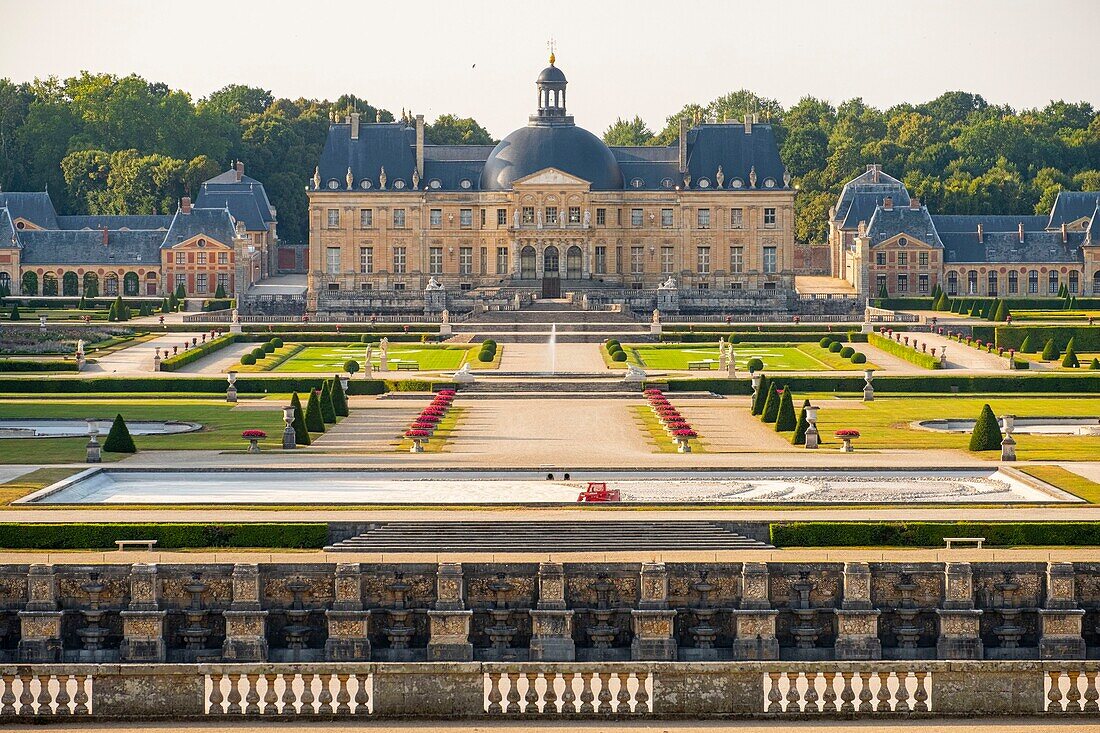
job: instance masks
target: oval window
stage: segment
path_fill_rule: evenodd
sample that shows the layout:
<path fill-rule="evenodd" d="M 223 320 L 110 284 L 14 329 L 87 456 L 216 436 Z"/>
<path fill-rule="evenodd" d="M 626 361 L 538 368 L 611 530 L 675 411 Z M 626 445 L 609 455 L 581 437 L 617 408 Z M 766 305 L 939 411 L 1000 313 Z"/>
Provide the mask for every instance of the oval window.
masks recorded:
<path fill-rule="evenodd" d="M 468 179 L 463 178 L 460 182 L 460 187 L 463 189 L 470 189 L 473 183 Z"/>
<path fill-rule="evenodd" d="M 340 187 L 340 183 L 336 179 L 332 179 L 327 183 L 329 190 L 335 190 Z"/>
<path fill-rule="evenodd" d="M 709 188 L 710 184 L 709 179 L 705 178 L 700 178 L 697 184 L 699 188 Z"/>
<path fill-rule="evenodd" d="M 393 184 L 394 189 L 404 189 L 406 185 L 405 181 L 400 179 L 396 179 Z"/>
<path fill-rule="evenodd" d="M 360 189 L 370 189 L 373 183 L 368 179 L 364 179 L 360 181 Z"/>

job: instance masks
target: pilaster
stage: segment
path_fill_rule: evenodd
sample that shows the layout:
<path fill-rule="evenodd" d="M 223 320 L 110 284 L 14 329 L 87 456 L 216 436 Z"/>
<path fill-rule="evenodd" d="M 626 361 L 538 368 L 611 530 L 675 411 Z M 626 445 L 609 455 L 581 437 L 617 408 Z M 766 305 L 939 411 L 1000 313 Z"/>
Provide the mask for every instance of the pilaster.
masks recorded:
<path fill-rule="evenodd" d="M 937 643 L 937 659 L 982 659 L 984 655 L 984 647 L 980 637 L 979 623 L 982 611 L 974 608 L 972 572 L 970 564 L 965 562 L 947 563 L 945 570 L 945 597 L 942 608 L 936 610 L 939 617 L 940 634 Z"/>
<path fill-rule="evenodd" d="M 1082 634 L 1082 624 L 1085 611 L 1078 607 L 1075 592 L 1074 566 L 1072 562 L 1048 562 L 1046 576 L 1046 606 L 1039 611 L 1041 622 L 1041 632 L 1039 651 L 1041 659 L 1085 659 L 1086 647 Z"/>
<path fill-rule="evenodd" d="M 530 645 L 530 661 L 575 661 L 575 643 L 572 637 L 573 625 L 573 611 L 567 610 L 565 598 L 565 583 L 563 566 L 559 563 L 540 563 L 537 577 L 539 597 L 536 609 L 530 611 L 532 626 L 532 635 Z"/>
<path fill-rule="evenodd" d="M 268 654 L 268 644 L 266 638 L 266 619 L 268 612 L 261 609 L 259 569 L 257 565 L 249 564 L 235 564 L 231 580 L 233 599 L 229 610 L 223 613 L 226 626 L 225 640 L 223 644 L 223 655 L 227 661 L 266 661 Z"/>
<path fill-rule="evenodd" d="M 631 658 L 635 660 L 649 660 L 674 661 L 677 657 L 677 643 L 674 637 L 674 619 L 677 611 L 668 609 L 668 580 L 666 566 L 662 563 L 643 563 L 641 571 L 639 608 L 631 611 L 634 636 L 631 647 Z"/>
<path fill-rule="evenodd" d="M 427 646 L 427 661 L 473 661 L 473 646 L 469 639 L 472 616 L 472 611 L 464 609 L 464 581 L 461 563 L 442 563 L 438 566 L 437 577 L 437 591 L 434 609 L 428 612 L 430 627 L 430 636 Z"/>
<path fill-rule="evenodd" d="M 61 662 L 62 650 L 62 636 L 61 632 L 62 612 L 58 609 L 57 596 L 58 588 L 53 565 L 37 564 L 30 566 L 27 579 L 28 601 L 26 608 L 18 613 L 20 621 L 20 638 L 17 654 L 19 661 L 33 663 Z"/>
<path fill-rule="evenodd" d="M 838 627 L 838 634 L 835 644 L 835 655 L 838 660 L 857 660 L 880 659 L 882 655 L 881 642 L 878 636 L 878 621 L 880 612 L 873 608 L 871 600 L 871 572 L 868 564 L 861 562 L 845 563 L 843 575 L 843 598 L 841 606 L 836 612 Z"/>
<path fill-rule="evenodd" d="M 776 635 L 776 620 L 779 613 L 771 607 L 768 589 L 768 570 L 766 562 L 745 562 L 742 568 L 742 597 L 740 609 L 733 611 L 736 622 L 736 633 L 732 648 L 733 658 L 739 660 L 774 660 L 779 658 L 779 647 Z"/>
<path fill-rule="evenodd" d="M 131 567 L 130 586 L 130 603 L 128 609 L 120 612 L 123 623 L 123 640 L 120 646 L 120 661 L 125 662 L 164 662 L 166 658 L 166 647 L 164 637 L 164 622 L 167 612 L 159 609 L 159 588 L 156 564 L 136 564 Z"/>
<path fill-rule="evenodd" d="M 363 609 L 361 571 L 358 563 L 341 563 L 336 566 L 334 582 L 334 602 L 332 608 L 326 612 L 328 635 L 325 646 L 325 659 L 331 661 L 369 661 L 371 656 L 371 644 L 369 638 L 369 612 Z"/>

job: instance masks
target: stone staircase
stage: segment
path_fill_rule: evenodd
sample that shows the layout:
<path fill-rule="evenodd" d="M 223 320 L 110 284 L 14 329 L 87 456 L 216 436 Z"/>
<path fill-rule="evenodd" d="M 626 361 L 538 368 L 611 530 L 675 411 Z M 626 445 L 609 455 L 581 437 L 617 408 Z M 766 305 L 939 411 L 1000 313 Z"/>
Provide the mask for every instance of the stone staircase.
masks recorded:
<path fill-rule="evenodd" d="M 324 551 L 343 552 L 582 552 L 676 550 L 682 551 L 775 549 L 771 545 L 735 532 L 727 523 L 712 521 L 550 521 L 405 521 L 379 522 L 364 532 L 326 547 Z"/>

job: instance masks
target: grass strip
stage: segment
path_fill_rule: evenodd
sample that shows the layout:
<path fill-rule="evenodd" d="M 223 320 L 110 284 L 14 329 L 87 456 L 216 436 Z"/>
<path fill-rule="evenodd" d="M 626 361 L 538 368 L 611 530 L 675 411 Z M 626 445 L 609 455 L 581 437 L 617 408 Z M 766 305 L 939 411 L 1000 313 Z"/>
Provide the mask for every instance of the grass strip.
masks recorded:
<path fill-rule="evenodd" d="M 327 524 L 320 523 L 0 523 L 0 549 L 59 550 L 115 549 L 115 540 L 157 540 L 156 550 L 190 548 L 271 548 L 316 549 L 323 548 L 327 541 Z"/>
<path fill-rule="evenodd" d="M 60 467 L 52 468 L 39 468 L 0 485 L 0 505 L 5 506 L 22 497 L 58 482 L 78 473 L 84 469 L 80 468 Z"/>
<path fill-rule="evenodd" d="M 770 524 L 770 542 L 778 548 L 841 547 L 944 547 L 944 537 L 984 537 L 986 546 L 1017 547 L 1048 546 L 1100 546 L 1100 522 L 795 522 Z"/>
<path fill-rule="evenodd" d="M 1093 504 L 1100 503 L 1100 484 L 1073 472 L 1060 466 L 1048 465 L 1033 465 L 1020 468 L 1021 472 L 1052 485 Z"/>

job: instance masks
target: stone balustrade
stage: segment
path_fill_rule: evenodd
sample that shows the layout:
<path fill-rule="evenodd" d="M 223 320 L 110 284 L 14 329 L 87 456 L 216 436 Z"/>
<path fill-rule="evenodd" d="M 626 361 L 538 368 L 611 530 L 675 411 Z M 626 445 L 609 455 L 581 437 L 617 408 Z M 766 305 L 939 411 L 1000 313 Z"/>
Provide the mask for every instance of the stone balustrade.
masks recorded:
<path fill-rule="evenodd" d="M 1100 563 L 793 563 L 732 562 L 726 563 L 407 563 L 0 566 L 0 663 L 84 663 L 551 662 L 702 661 L 1015 660 L 1085 659 L 1100 656 Z"/>
<path fill-rule="evenodd" d="M 674 718 L 829 717 L 848 718 L 998 715 L 1096 715 L 1100 710 L 1100 662 L 1036 661 L 916 661 L 900 662 L 718 662 L 484 663 L 476 662 L 255 664 L 0 665 L 0 723 L 77 716 L 85 719 L 196 720 L 204 719 L 461 718 Z"/>

